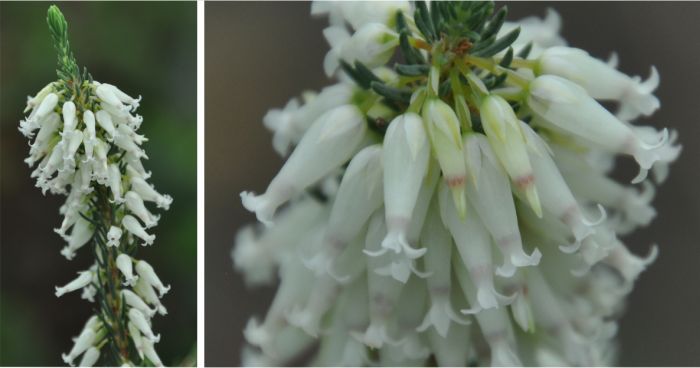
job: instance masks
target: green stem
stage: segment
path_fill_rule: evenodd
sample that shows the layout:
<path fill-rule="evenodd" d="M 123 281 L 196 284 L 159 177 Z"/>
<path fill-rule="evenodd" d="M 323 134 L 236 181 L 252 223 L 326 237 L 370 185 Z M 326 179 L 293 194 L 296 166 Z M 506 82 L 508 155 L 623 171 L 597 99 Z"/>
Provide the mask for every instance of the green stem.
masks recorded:
<path fill-rule="evenodd" d="M 58 59 L 57 76 L 70 86 L 79 85 L 81 84 L 80 70 L 77 64 L 76 60 L 71 51 L 68 36 L 68 24 L 63 14 L 56 5 L 51 5 L 48 10 L 47 15 L 47 22 L 57 55 Z"/>

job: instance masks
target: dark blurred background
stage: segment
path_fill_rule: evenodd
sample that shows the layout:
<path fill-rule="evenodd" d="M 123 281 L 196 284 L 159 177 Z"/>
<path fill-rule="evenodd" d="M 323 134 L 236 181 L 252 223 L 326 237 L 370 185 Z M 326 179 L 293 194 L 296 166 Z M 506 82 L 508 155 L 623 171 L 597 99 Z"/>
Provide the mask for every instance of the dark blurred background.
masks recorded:
<path fill-rule="evenodd" d="M 157 239 L 153 247 L 141 248 L 138 255 L 152 264 L 163 281 L 172 285 L 172 289 L 163 300 L 170 314 L 153 318 L 154 330 L 162 334 L 162 341 L 155 347 L 166 365 L 192 364 L 196 355 L 196 3 L 191 2 L 71 2 L 58 4 L 68 21 L 71 46 L 80 66 L 86 66 L 96 80 L 114 84 L 131 96 L 143 95 L 138 113 L 145 117 L 140 132 L 151 140 L 143 145 L 150 158 L 144 165 L 153 172 L 152 181 L 158 190 L 175 198 L 169 212 L 162 212 L 160 224 L 154 229 Z M 62 218 L 57 211 L 65 197 L 49 195 L 43 196 L 29 176 L 31 171 L 23 161 L 29 152 L 26 140 L 17 130 L 28 95 L 33 95 L 55 78 L 56 59 L 46 23 L 46 10 L 51 3 L 0 2 L 0 114 L 1 162 L 0 265 L 0 365 L 29 365 L 50 366 L 63 365 L 60 355 L 72 347 L 71 337 L 77 336 L 94 306 L 81 298 L 79 292 L 66 295 L 59 299 L 54 296 L 54 286 L 68 282 L 91 263 L 90 252 L 83 250 L 70 262 L 58 253 L 64 242 L 52 229 L 60 225 Z"/>
<path fill-rule="evenodd" d="M 233 271 L 230 253 L 236 229 L 256 219 L 241 206 L 238 193 L 244 190 L 263 191 L 283 162 L 272 149 L 270 133 L 262 126 L 262 118 L 268 109 L 281 106 L 305 89 L 317 90 L 331 82 L 323 75 L 322 60 L 328 49 L 320 31 L 327 25 L 326 19 L 311 19 L 309 3 L 227 3 L 207 2 L 206 7 L 206 211 L 205 239 L 206 247 L 206 365 L 239 365 L 243 328 L 250 315 L 264 315 L 275 289 L 251 290 L 245 288 L 241 276 Z M 621 69 L 630 74 L 647 77 L 650 65 L 656 65 L 661 75 L 661 83 L 657 93 L 663 106 L 648 122 L 677 129 L 684 148 L 680 160 L 672 166 L 670 178 L 659 190 L 655 202 L 659 215 L 651 226 L 624 240 L 636 254 L 645 254 L 650 244 L 656 242 L 662 248 L 658 260 L 638 281 L 619 331 L 622 365 L 643 366 L 665 366 L 700 365 L 700 266 L 699 225 L 700 195 L 696 193 L 699 173 L 697 159 L 700 154 L 700 106 L 698 102 L 700 35 L 700 3 L 589 3 L 571 2 L 563 3 L 509 2 L 511 20 L 530 15 L 544 16 L 546 7 L 557 9 L 563 18 L 563 34 L 570 45 L 588 50 L 592 55 L 606 59 L 613 50 L 619 52 Z M 637 171 L 628 167 L 623 176 L 631 179 Z"/>

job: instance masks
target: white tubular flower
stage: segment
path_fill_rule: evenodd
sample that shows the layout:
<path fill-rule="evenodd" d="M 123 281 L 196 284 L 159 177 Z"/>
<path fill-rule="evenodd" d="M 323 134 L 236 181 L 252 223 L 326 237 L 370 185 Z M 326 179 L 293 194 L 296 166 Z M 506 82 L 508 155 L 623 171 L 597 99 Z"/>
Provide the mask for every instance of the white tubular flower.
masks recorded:
<path fill-rule="evenodd" d="M 150 228 L 158 224 L 159 216 L 154 215 L 147 210 L 144 204 L 143 200 L 135 191 L 130 191 L 126 193 L 124 198 L 127 208 L 142 221 L 146 226 L 146 228 Z"/>
<path fill-rule="evenodd" d="M 543 52 L 539 57 L 537 70 L 542 74 L 550 74 L 560 76 L 578 84 L 585 89 L 592 98 L 599 100 L 612 100 L 619 101 L 621 105 L 618 118 L 625 121 L 636 119 L 639 115 L 650 116 L 660 105 L 659 101 L 653 94 L 659 83 L 659 74 L 653 66 L 650 77 L 642 83 L 641 78 L 627 76 L 605 62 L 592 57 L 585 51 L 580 49 L 567 47 L 551 47 Z"/>
<path fill-rule="evenodd" d="M 535 213 L 541 216 L 541 205 L 530 161 L 526 152 L 526 140 L 520 127 L 520 123 L 509 104 L 502 98 L 498 96 L 488 96 L 481 104 L 481 117 L 483 126 L 493 150 L 518 190 L 524 193 L 530 205 Z"/>
<path fill-rule="evenodd" d="M 132 176 L 131 181 L 131 190 L 140 196 L 142 200 L 156 203 L 157 207 L 162 209 L 168 210 L 173 200 L 169 195 L 164 195 L 159 193 L 154 189 L 152 185 L 148 184 L 143 177 Z"/>
<path fill-rule="evenodd" d="M 141 347 L 142 347 L 142 351 L 146 358 L 148 358 L 154 366 L 162 368 L 163 364 L 154 348 L 154 341 L 150 339 L 143 339 Z"/>
<path fill-rule="evenodd" d="M 157 311 L 160 315 L 167 315 L 167 310 L 163 304 L 161 303 L 160 298 L 155 290 L 152 285 L 142 278 L 138 278 L 138 280 L 133 286 L 134 292 L 142 298 L 146 302 L 156 307 Z"/>
<path fill-rule="evenodd" d="M 267 314 L 263 323 L 259 323 L 257 318 L 251 318 L 248 322 L 243 332 L 246 341 L 252 345 L 259 347 L 268 355 L 274 355 L 275 341 L 275 337 L 283 333 L 288 324 L 286 317 L 287 311 L 304 302 L 307 298 L 310 292 L 309 283 L 313 281 L 313 274 L 296 258 L 291 257 L 289 262 L 282 264 L 280 271 L 281 283 L 277 293 Z"/>
<path fill-rule="evenodd" d="M 651 201 L 681 150 L 676 131 L 636 125 L 629 118 L 652 113 L 659 105 L 653 93 L 659 81 L 655 69 L 647 82 L 616 71 L 616 53 L 606 65 L 581 50 L 565 47 L 559 15 L 549 8 L 544 19 L 532 17 L 504 24 L 505 8 L 497 10 L 488 2 L 400 2 L 313 2 L 312 15 L 328 14 L 330 26 L 322 32 L 331 47 L 323 62 L 323 69 L 338 80 L 318 93 L 305 92 L 264 116 L 264 124 L 273 134 L 273 147 L 283 156 L 295 149 L 262 195 L 241 192 L 243 207 L 256 214 L 257 222 L 239 229 L 232 254 L 234 266 L 251 286 L 281 282 L 263 320 L 253 316 L 244 330 L 243 365 L 287 366 L 315 345 L 309 364 L 321 366 L 469 366 L 614 365 L 617 322 L 637 278 L 658 256 L 655 244 L 647 256 L 636 256 L 619 238 L 648 223 L 657 215 Z M 639 188 L 613 181 L 618 154 L 632 155 L 641 168 L 633 183 L 643 182 Z M 136 189 L 147 175 L 135 152 L 124 155 L 131 186 L 123 188 L 146 198 Z M 150 310 L 161 308 L 156 290 L 142 275 L 134 290 Z M 102 103 L 117 125 L 117 132 L 139 144 L 142 140 L 118 124 L 127 124 L 129 112 Z M 148 224 L 150 213 L 135 200 L 124 208 Z M 598 103 L 605 100 L 620 104 L 617 117 Z M 73 221 L 76 206 L 65 208 L 67 225 Z M 33 160 L 52 161 L 38 149 Z M 62 144 L 49 134 L 50 146 Z M 44 186 L 54 191 L 50 178 Z M 654 180 L 644 180 L 650 170 Z"/>
<path fill-rule="evenodd" d="M 324 69 L 327 76 L 331 76 L 337 71 L 341 59 L 351 64 L 356 61 L 360 62 L 371 68 L 377 67 L 382 65 L 389 61 L 399 43 L 399 35 L 382 23 L 368 23 L 359 28 L 351 37 L 343 27 L 337 26 L 333 26 L 324 30 L 324 35 L 332 48 L 325 57 L 324 62 Z"/>
<path fill-rule="evenodd" d="M 107 234 L 107 238 L 108 240 L 107 245 L 110 246 L 117 247 L 119 246 L 121 237 L 123 232 L 120 228 L 113 226 L 111 226 Z"/>
<path fill-rule="evenodd" d="M 306 303 L 303 307 L 294 306 L 287 316 L 287 319 L 290 325 L 299 327 L 312 337 L 318 337 L 321 321 L 323 317 L 333 306 L 337 299 L 339 290 L 339 283 L 329 275 L 324 275 L 317 279 L 312 288 L 312 291 Z"/>
<path fill-rule="evenodd" d="M 95 90 L 96 95 L 103 101 L 101 102 L 108 104 L 117 109 L 122 109 L 123 107 L 121 100 L 116 96 L 113 86 L 103 83 L 97 86 Z"/>
<path fill-rule="evenodd" d="M 540 54 L 547 48 L 566 45 L 566 41 L 560 36 L 561 24 L 561 17 L 558 12 L 551 8 L 547 8 L 544 20 L 534 16 L 527 17 L 515 22 L 505 22 L 499 33 L 499 37 L 504 35 L 520 26 L 520 34 L 513 46 L 516 50 L 524 48 L 527 44 L 532 43 L 532 48 L 531 55 L 536 56 Z"/>
<path fill-rule="evenodd" d="M 372 214 L 382 203 L 382 148 L 378 145 L 374 145 L 365 148 L 355 155 L 348 167 L 336 195 L 330 214 L 321 247 L 318 253 L 305 260 L 305 264 L 319 275 L 326 273 L 340 277 L 339 281 L 344 281 L 344 275 L 339 275 L 335 272 L 336 260 L 360 232 L 365 224 Z"/>
<path fill-rule="evenodd" d="M 432 99 L 427 101 L 423 109 L 423 118 L 434 150 L 443 173 L 444 179 L 452 192 L 454 203 L 461 218 L 466 216 L 466 200 L 465 196 L 466 176 L 466 168 L 463 151 L 463 145 L 459 120 L 450 106 L 438 99 Z"/>
<path fill-rule="evenodd" d="M 124 199 L 122 196 L 122 177 L 121 173 L 117 164 L 110 164 L 108 167 L 108 183 L 113 196 L 114 203 L 123 203 Z"/>
<path fill-rule="evenodd" d="M 315 16 L 327 14 L 330 19 L 330 23 L 334 25 L 340 25 L 344 21 L 348 22 L 355 30 L 359 29 L 364 25 L 368 23 L 378 22 L 387 25 L 393 24 L 397 12 L 400 11 L 406 14 L 410 14 L 410 5 L 408 1 L 383 1 L 374 3 L 366 2 L 341 2 L 313 1 L 311 5 L 311 14 Z"/>
<path fill-rule="evenodd" d="M 108 90 L 123 104 L 130 105 L 132 110 L 134 110 L 139 107 L 139 103 L 141 99 L 141 95 L 136 99 L 131 97 L 122 91 L 117 87 L 113 85 L 105 83 L 103 83 L 97 88 L 101 88 L 104 90 Z"/>
<path fill-rule="evenodd" d="M 550 126 L 560 131 L 570 134 L 595 146 L 610 152 L 627 154 L 633 156 L 641 168 L 639 174 L 633 179 L 633 183 L 638 183 L 645 179 L 648 171 L 660 157 L 657 151 L 668 142 L 668 131 L 664 130 L 661 136 L 657 138 L 657 142 L 644 142 L 627 126 L 589 96 L 584 89 L 576 84 L 558 76 L 545 75 L 537 78 L 530 85 L 530 93 L 528 99 L 528 106 Z"/>
<path fill-rule="evenodd" d="M 33 113 L 31 117 L 35 121 L 44 117 L 51 113 L 57 105 L 59 101 L 59 96 L 55 93 L 49 93 L 41 102 L 41 103 L 38 107 Z"/>
<path fill-rule="evenodd" d="M 324 88 L 318 95 L 312 96 L 306 94 L 306 103 L 300 106 L 296 98 L 289 101 L 283 109 L 271 109 L 263 118 L 264 125 L 274 133 L 273 138 L 273 147 L 281 156 L 286 156 L 293 145 L 296 145 L 301 139 L 312 123 L 325 112 L 333 108 L 349 103 L 352 96 L 353 88 L 350 84 L 341 83 Z"/>
<path fill-rule="evenodd" d="M 170 286 L 165 286 L 156 274 L 152 266 L 145 261 L 141 260 L 136 263 L 135 268 L 140 277 L 151 285 L 159 291 L 161 297 L 166 294 L 170 290 Z"/>
<path fill-rule="evenodd" d="M 144 340 L 142 337 L 141 333 L 137 327 L 132 323 L 128 321 L 127 327 L 129 334 L 140 357 L 143 359 L 144 355 L 143 349 L 144 347 Z"/>
<path fill-rule="evenodd" d="M 69 243 L 61 250 L 61 254 L 69 260 L 73 259 L 77 250 L 85 245 L 92 238 L 94 231 L 90 223 L 81 217 L 76 220 L 76 221 L 70 236 L 64 237 L 64 239 Z"/>
<path fill-rule="evenodd" d="M 255 213 L 259 220 L 268 226 L 272 226 L 272 218 L 278 207 L 346 161 L 357 151 L 358 146 L 364 137 L 366 129 L 366 124 L 358 108 L 350 105 L 345 105 L 336 108 L 319 117 L 302 139 L 278 174 L 272 181 L 263 195 L 257 196 L 250 192 L 241 192 L 241 198 L 244 206 L 250 211 Z"/>
<path fill-rule="evenodd" d="M 143 240 L 144 241 L 143 246 L 151 245 L 155 239 L 155 235 L 148 234 L 143 227 L 136 218 L 130 215 L 126 215 L 122 220 L 122 224 L 126 230 L 135 236 Z"/>
<path fill-rule="evenodd" d="M 494 269 L 492 257 L 491 240 L 487 230 L 477 215 L 473 212 L 463 220 L 459 216 L 453 202 L 448 197 L 447 187 L 443 185 L 439 189 L 440 214 L 443 222 L 452 235 L 460 255 L 477 289 L 477 295 L 478 305 L 484 309 L 498 308 L 501 303 L 509 304 L 509 299 L 501 295 L 495 290 L 494 279 Z M 471 207 L 468 203 L 466 207 Z"/>
<path fill-rule="evenodd" d="M 62 133 L 63 135 L 72 133 L 76 127 L 77 123 L 76 116 L 76 108 L 75 104 L 71 101 L 66 101 L 62 107 L 63 119 L 64 129 Z"/>
<path fill-rule="evenodd" d="M 115 138 L 116 132 L 112 118 L 108 111 L 104 110 L 100 110 L 96 112 L 95 117 L 99 125 L 108 135 L 108 140 L 111 141 Z"/>
<path fill-rule="evenodd" d="M 137 294 L 132 291 L 128 289 L 123 289 L 121 293 L 126 303 L 130 306 L 139 310 L 143 313 L 149 318 L 151 318 L 156 314 L 157 308 L 151 310 L 148 306 Z"/>
<path fill-rule="evenodd" d="M 530 150 L 530 156 L 538 183 L 538 190 L 543 193 L 542 200 L 543 206 L 563 223 L 570 227 L 577 243 L 576 249 L 585 238 L 595 233 L 593 227 L 602 223 L 606 217 L 606 213 L 603 207 L 599 205 L 600 217 L 597 221 L 591 221 L 586 219 L 582 210 L 567 185 L 553 160 L 547 153 L 534 153 Z M 522 128 L 527 133 L 527 137 L 538 152 L 547 152 L 549 146 L 531 129 L 523 123 Z"/>
<path fill-rule="evenodd" d="M 457 315 L 451 304 L 451 298 L 452 292 L 450 259 L 451 261 L 453 244 L 449 233 L 441 221 L 440 216 L 438 201 L 433 200 L 426 221 L 422 235 L 421 243 L 430 247 L 430 252 L 426 253 L 424 260 L 425 268 L 432 274 L 427 279 L 428 292 L 430 297 L 431 306 L 422 323 L 416 330 L 421 332 L 426 331 L 432 326 L 441 338 L 446 338 L 450 330 L 454 326 L 451 322 L 467 326 L 468 321 Z"/>
<path fill-rule="evenodd" d="M 91 271 L 81 271 L 78 277 L 62 287 L 55 287 L 55 296 L 59 297 L 69 292 L 75 291 L 84 287 L 88 285 L 92 282 L 94 273 Z"/>
<path fill-rule="evenodd" d="M 474 134 L 465 138 L 465 158 L 470 175 L 474 180 L 475 185 L 467 187 L 467 194 L 470 202 L 476 209 L 478 214 L 491 234 L 495 242 L 503 254 L 504 264 L 496 271 L 502 276 L 510 277 L 515 273 L 516 267 L 537 266 L 542 255 L 537 248 L 529 256 L 524 252 L 521 235 L 518 228 L 515 206 L 506 174 L 501 167 L 485 136 L 478 134 Z"/>
<path fill-rule="evenodd" d="M 94 345 L 97 335 L 95 331 L 90 326 L 86 326 L 75 340 L 72 348 L 68 354 L 62 354 L 62 358 L 65 363 L 73 366 L 73 360 L 82 354 L 87 350 Z"/>
<path fill-rule="evenodd" d="M 79 367 L 90 367 L 94 366 L 97 361 L 99 360 L 100 354 L 100 350 L 93 346 L 86 350 L 79 364 Z"/>
<path fill-rule="evenodd" d="M 372 271 L 382 264 L 382 259 L 387 255 L 376 257 L 369 257 L 368 262 L 368 279 L 369 313 L 370 322 L 365 332 L 361 333 L 356 331 L 350 332 L 352 336 L 370 348 L 381 348 L 385 343 L 398 344 L 399 342 L 389 336 L 388 329 L 395 308 L 404 284 L 390 277 L 378 274 Z M 370 219 L 366 240 L 366 250 L 375 252 L 380 249 L 382 240 L 387 232 L 384 217 L 382 211 L 377 211 Z"/>
<path fill-rule="evenodd" d="M 149 319 L 138 309 L 134 308 L 130 308 L 128 312 L 128 316 L 129 320 L 138 330 L 142 332 L 146 339 L 155 342 L 160 342 L 160 335 L 154 335 L 151 328 Z"/>
<path fill-rule="evenodd" d="M 474 315 L 486 341 L 490 348 L 490 366 L 523 366 L 516 353 L 514 332 L 508 316 L 504 308 L 495 308 L 479 310 L 479 291 L 478 286 L 475 286 L 476 281 L 472 281 L 474 277 L 470 277 L 470 273 L 463 263 L 458 261 L 458 258 L 453 258 L 453 265 L 455 269 L 455 273 L 467 299 L 471 305 L 476 307 L 468 311 L 463 310 L 462 313 L 472 313 L 476 312 Z"/>
<path fill-rule="evenodd" d="M 286 208 L 280 213 L 275 227 L 257 237 L 256 231 L 252 226 L 241 229 L 236 236 L 235 247 L 232 253 L 235 268 L 244 273 L 247 283 L 251 285 L 270 284 L 277 275 L 276 270 L 278 263 L 282 261 L 289 252 L 296 249 L 293 245 L 299 244 L 306 235 L 307 229 L 314 227 L 326 214 L 323 207 L 314 199 L 305 198 Z"/>
<path fill-rule="evenodd" d="M 129 285 L 133 286 L 139 278 L 133 274 L 133 263 L 132 258 L 128 255 L 123 253 L 116 257 L 116 263 L 117 267 L 121 272 L 125 279 L 124 285 Z"/>
<path fill-rule="evenodd" d="M 384 192 L 385 212 L 388 234 L 382 242 L 382 248 L 389 249 L 397 252 L 404 252 L 411 258 L 417 258 L 424 254 L 426 249 L 416 250 L 411 247 L 406 239 L 411 219 L 416 203 L 423 179 L 427 173 L 430 147 L 420 116 L 416 114 L 410 113 L 398 117 L 391 122 L 384 139 L 383 159 L 384 163 Z"/>

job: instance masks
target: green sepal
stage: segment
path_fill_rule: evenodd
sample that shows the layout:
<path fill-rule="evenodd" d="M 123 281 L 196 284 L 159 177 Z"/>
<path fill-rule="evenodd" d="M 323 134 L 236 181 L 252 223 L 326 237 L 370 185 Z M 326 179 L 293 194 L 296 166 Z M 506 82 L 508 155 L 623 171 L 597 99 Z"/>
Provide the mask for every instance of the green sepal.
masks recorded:
<path fill-rule="evenodd" d="M 504 36 L 498 39 L 492 44 L 478 51 L 471 53 L 475 56 L 486 57 L 490 57 L 498 53 L 511 45 L 518 37 L 520 32 L 520 28 L 518 27 L 510 32 Z"/>
<path fill-rule="evenodd" d="M 387 86 L 387 85 L 381 82 L 373 81 L 370 85 L 373 91 L 383 97 L 392 102 L 397 102 L 403 104 L 409 104 L 412 95 L 412 91 L 408 89 L 401 89 Z"/>
<path fill-rule="evenodd" d="M 413 65 L 400 64 L 396 63 L 394 68 L 399 75 L 408 76 L 427 76 L 430 70 L 430 66 L 425 64 L 411 64 Z"/>

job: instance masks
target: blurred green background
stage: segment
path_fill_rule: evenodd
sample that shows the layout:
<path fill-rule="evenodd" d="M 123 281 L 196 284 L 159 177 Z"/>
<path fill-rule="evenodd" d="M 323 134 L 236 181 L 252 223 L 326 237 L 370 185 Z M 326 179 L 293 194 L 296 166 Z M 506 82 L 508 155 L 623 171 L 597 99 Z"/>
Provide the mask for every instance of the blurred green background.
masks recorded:
<path fill-rule="evenodd" d="M 71 46 L 80 66 L 86 66 L 96 80 L 113 84 L 132 96 L 144 96 L 138 111 L 145 119 L 140 131 L 151 140 L 143 145 L 150 158 L 144 165 L 153 172 L 152 181 L 158 190 L 174 197 L 174 203 L 154 231 L 157 237 L 154 247 L 140 249 L 139 255 L 150 262 L 164 282 L 171 284 L 173 289 L 162 299 L 169 312 L 167 316 L 153 318 L 154 329 L 162 334 L 162 341 L 155 347 L 166 365 L 193 364 L 196 354 L 196 18 L 196 2 L 71 2 L 57 4 L 68 20 Z M 54 296 L 54 285 L 63 285 L 92 262 L 88 251 L 79 252 L 77 258 L 69 262 L 58 253 L 64 242 L 53 230 L 63 220 L 57 211 L 64 198 L 60 196 L 43 196 L 29 176 L 31 171 L 22 161 L 28 152 L 27 141 L 17 130 L 27 95 L 32 95 L 55 78 L 56 59 L 45 19 L 49 3 L 1 2 L 0 7 L 0 263 L 0 365 L 46 365 L 50 366 L 63 365 L 60 354 L 69 350 L 94 306 L 74 292 L 58 299 Z"/>

